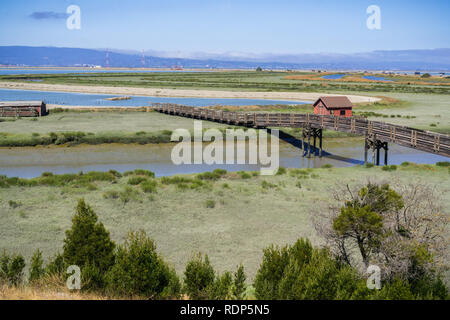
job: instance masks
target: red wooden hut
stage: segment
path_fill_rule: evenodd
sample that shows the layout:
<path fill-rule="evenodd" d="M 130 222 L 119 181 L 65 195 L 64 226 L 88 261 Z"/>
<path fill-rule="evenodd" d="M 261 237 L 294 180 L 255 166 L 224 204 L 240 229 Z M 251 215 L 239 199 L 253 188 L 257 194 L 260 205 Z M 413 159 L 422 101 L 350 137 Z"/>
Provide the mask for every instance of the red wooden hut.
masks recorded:
<path fill-rule="evenodd" d="M 339 116 L 352 117 L 352 110 L 353 106 L 349 99 L 345 96 L 322 96 L 313 104 L 314 108 L 314 113 L 320 115 L 335 115 Z"/>
<path fill-rule="evenodd" d="M 0 101 L 0 117 L 36 117 L 43 116 L 47 114 L 46 105 L 43 101 Z"/>

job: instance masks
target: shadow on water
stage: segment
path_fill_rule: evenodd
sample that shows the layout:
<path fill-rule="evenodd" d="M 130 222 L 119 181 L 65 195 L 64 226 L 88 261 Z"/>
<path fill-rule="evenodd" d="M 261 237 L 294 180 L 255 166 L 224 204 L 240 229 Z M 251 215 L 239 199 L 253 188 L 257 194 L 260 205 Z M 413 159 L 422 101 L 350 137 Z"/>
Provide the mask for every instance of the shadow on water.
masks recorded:
<path fill-rule="evenodd" d="M 280 130 L 279 133 L 279 139 L 283 141 L 288 143 L 297 148 L 303 150 L 303 152 L 303 156 L 306 156 L 306 149 L 307 151 L 310 147 L 312 151 L 312 155 L 318 155 L 318 148 L 314 149 L 314 147 L 307 142 L 299 139 L 287 133 Z M 355 165 L 359 164 L 362 165 L 364 164 L 364 161 L 352 158 L 345 157 L 330 153 L 322 149 L 322 156 L 327 157 L 331 159 L 344 162 Z M 272 130 L 267 127 L 267 132 L 272 135 Z M 303 144 L 305 145 L 305 149 L 303 149 Z"/>

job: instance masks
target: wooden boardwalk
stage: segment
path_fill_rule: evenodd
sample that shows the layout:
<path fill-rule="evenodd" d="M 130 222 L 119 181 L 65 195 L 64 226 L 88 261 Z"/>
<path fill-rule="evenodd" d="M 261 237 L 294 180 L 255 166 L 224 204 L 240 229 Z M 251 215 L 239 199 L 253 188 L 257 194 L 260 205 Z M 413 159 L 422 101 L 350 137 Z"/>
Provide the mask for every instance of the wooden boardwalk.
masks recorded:
<path fill-rule="evenodd" d="M 450 136 L 428 131 L 376 121 L 371 121 L 364 118 L 356 117 L 343 117 L 331 115 L 300 114 L 296 113 L 271 113 L 249 112 L 234 112 L 214 110 L 203 108 L 170 104 L 153 104 L 153 109 L 159 112 L 174 115 L 224 123 L 232 125 L 260 128 L 288 127 L 310 129 L 324 129 L 351 133 L 368 137 L 373 141 L 378 141 L 385 144 L 389 142 L 403 146 L 448 157 L 450 157 Z"/>

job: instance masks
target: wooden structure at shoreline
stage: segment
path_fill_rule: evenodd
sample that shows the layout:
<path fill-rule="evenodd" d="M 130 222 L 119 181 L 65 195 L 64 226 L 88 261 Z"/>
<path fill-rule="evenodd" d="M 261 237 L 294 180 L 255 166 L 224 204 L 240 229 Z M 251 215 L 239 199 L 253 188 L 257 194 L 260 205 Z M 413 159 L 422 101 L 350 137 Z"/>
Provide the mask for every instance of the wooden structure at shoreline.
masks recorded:
<path fill-rule="evenodd" d="M 367 154 L 370 149 L 373 154 L 372 158 L 376 165 L 380 165 L 380 150 L 383 149 L 385 153 L 384 162 L 386 166 L 388 159 L 388 143 L 394 143 L 402 146 L 440 155 L 450 157 L 450 136 L 446 135 L 378 121 L 373 121 L 358 117 L 349 117 L 330 115 L 325 115 L 290 113 L 239 112 L 222 111 L 205 108 L 177 105 L 178 104 L 153 104 L 153 109 L 159 112 L 174 115 L 224 123 L 232 125 L 259 128 L 280 127 L 303 128 L 303 148 L 307 156 L 311 155 L 313 146 L 316 155 L 316 140 L 319 139 L 319 157 L 322 152 L 322 129 L 344 132 L 365 136 L 364 158 L 367 163 Z M 304 144 L 308 140 L 308 145 Z M 310 143 L 313 138 L 313 144 Z"/>
<path fill-rule="evenodd" d="M 38 117 L 43 116 L 47 114 L 46 105 L 43 101 L 0 101 L 0 117 Z"/>

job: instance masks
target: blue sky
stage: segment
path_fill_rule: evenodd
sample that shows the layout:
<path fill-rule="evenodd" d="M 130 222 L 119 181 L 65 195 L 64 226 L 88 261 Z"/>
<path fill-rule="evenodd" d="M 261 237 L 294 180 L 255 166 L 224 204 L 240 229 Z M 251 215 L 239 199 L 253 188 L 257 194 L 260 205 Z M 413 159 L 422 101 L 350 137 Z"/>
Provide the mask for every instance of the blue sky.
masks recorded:
<path fill-rule="evenodd" d="M 287 54 L 328 52 L 341 53 L 363 52 L 377 50 L 426 49 L 450 47 L 450 25 L 448 21 L 450 9 L 450 0 L 406 1 L 388 1 L 312 0 L 308 1 L 266 0 L 253 1 L 241 0 L 138 0 L 134 1 L 100 0 L 1 0 L 0 5 L 0 45 L 19 45 L 71 47 L 193 52 L 234 52 Z M 64 14 L 70 4 L 78 5 L 81 10 L 81 30 L 67 30 Z M 366 8 L 373 4 L 381 8 L 381 30 L 369 30 L 366 26 L 367 17 Z"/>

